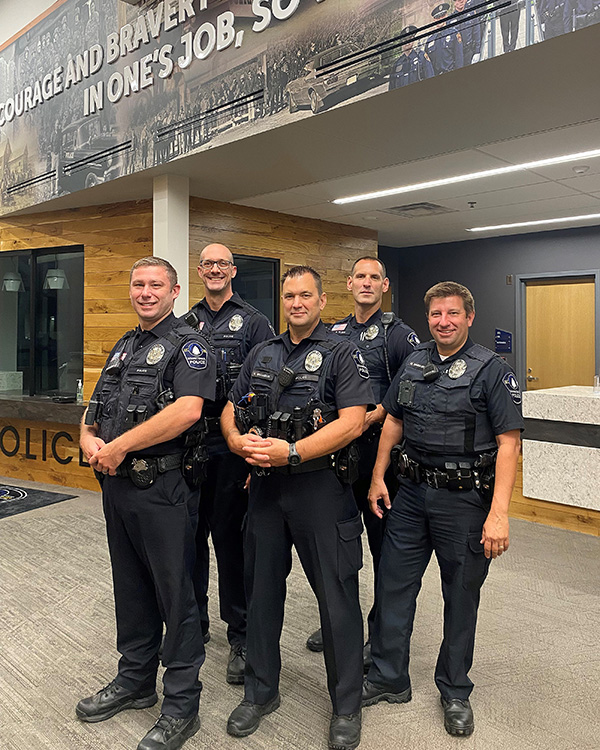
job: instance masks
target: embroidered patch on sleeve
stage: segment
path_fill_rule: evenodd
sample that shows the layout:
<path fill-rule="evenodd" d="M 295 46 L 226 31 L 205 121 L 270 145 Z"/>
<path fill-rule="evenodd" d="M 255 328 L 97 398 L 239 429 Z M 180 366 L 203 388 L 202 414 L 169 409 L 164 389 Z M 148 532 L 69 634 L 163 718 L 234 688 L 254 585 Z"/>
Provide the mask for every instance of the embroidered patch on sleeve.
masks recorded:
<path fill-rule="evenodd" d="M 512 372 L 508 372 L 503 378 L 503 383 L 509 392 L 513 402 L 517 405 L 521 404 L 522 399 L 521 392 L 518 382 L 515 376 Z"/>
<path fill-rule="evenodd" d="M 206 369 L 208 362 L 207 351 L 205 347 L 195 341 L 189 341 L 182 347 L 182 352 L 187 363 L 191 369 L 202 370 Z"/>

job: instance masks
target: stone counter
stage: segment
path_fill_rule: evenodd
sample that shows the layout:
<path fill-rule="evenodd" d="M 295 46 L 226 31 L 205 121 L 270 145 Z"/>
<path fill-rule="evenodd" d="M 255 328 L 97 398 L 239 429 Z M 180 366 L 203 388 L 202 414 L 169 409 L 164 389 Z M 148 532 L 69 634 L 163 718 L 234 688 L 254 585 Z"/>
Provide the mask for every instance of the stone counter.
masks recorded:
<path fill-rule="evenodd" d="M 525 431 L 523 437 L 523 496 L 600 511 L 600 394 L 594 394 L 591 386 L 568 386 L 523 392 L 523 415 L 525 419 Z"/>

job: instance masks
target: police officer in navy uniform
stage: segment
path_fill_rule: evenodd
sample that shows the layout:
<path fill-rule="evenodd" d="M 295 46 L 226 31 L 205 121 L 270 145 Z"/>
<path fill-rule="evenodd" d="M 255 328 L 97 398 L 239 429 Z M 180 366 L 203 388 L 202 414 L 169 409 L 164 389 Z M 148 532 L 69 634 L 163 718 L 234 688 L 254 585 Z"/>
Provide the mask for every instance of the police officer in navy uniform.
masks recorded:
<path fill-rule="evenodd" d="M 455 27 L 446 28 L 448 13 L 450 6 L 446 1 L 434 7 L 430 15 L 437 21 L 441 22 L 438 29 L 428 38 L 425 49 L 432 63 L 435 74 L 439 75 L 462 67 L 464 63 L 462 35 Z"/>
<path fill-rule="evenodd" d="M 544 40 L 566 33 L 571 30 L 571 24 L 567 7 L 568 3 L 567 0 L 538 0 L 537 4 L 539 21 L 542 27 Z"/>
<path fill-rule="evenodd" d="M 326 303 L 319 274 L 307 265 L 290 268 L 282 278 L 283 309 L 289 330 L 266 343 L 255 347 L 246 360 L 222 416 L 222 425 L 229 447 L 252 465 L 245 545 L 246 587 L 248 602 L 248 642 L 244 701 L 232 712 L 227 725 L 228 733 L 242 738 L 257 730 L 262 716 L 279 707 L 280 640 L 286 592 L 286 580 L 292 565 L 291 549 L 294 544 L 309 582 L 317 597 L 323 630 L 324 656 L 333 711 L 329 734 L 329 748 L 349 750 L 358 746 L 361 732 L 362 618 L 358 598 L 358 571 L 362 564 L 361 536 L 363 525 L 350 487 L 356 471 L 356 455 L 350 442 L 361 434 L 367 406 L 374 404 L 368 371 L 358 348 L 327 331 L 319 316 Z"/>
<path fill-rule="evenodd" d="M 381 404 L 394 376 L 402 363 L 420 341 L 414 331 L 392 313 L 382 313 L 381 306 L 383 295 L 390 288 L 384 264 L 377 257 L 365 256 L 355 261 L 347 280 L 347 288 L 353 295 L 356 311 L 331 327 L 332 332 L 358 346 L 368 368 L 377 408 L 367 413 L 362 434 L 356 442 L 360 452 L 359 477 L 352 487 L 357 506 L 362 513 L 371 553 L 376 584 L 384 530 L 384 520 L 371 513 L 368 501 L 368 493 L 385 412 Z M 321 629 L 309 636 L 307 647 L 314 651 L 323 651 Z M 391 494 L 395 494 L 397 482 L 391 469 L 386 475 L 386 483 Z M 363 653 L 365 671 L 370 667 L 370 640 L 366 642 Z M 375 618 L 375 602 L 368 616 L 369 635 Z"/>
<path fill-rule="evenodd" d="M 275 333 L 266 317 L 232 290 L 232 280 L 237 273 L 232 253 L 225 245 L 214 243 L 206 246 L 201 252 L 198 273 L 205 286 L 205 297 L 190 309 L 194 316 L 185 318 L 198 328 L 213 348 L 217 358 L 217 384 L 215 401 L 206 402 L 204 411 L 208 426 L 206 441 L 209 459 L 206 479 L 202 487 L 200 507 L 200 521 L 197 534 L 197 558 L 194 581 L 205 641 L 209 640 L 207 602 L 209 559 L 208 535 L 212 534 L 218 569 L 220 616 L 227 625 L 227 634 L 230 645 L 226 679 L 230 684 L 242 684 L 244 679 L 246 636 L 246 604 L 244 588 L 242 523 L 247 509 L 247 493 L 245 485 L 249 470 L 245 460 L 230 452 L 221 433 L 219 420 L 229 392 L 246 357 L 254 345 L 272 337 Z"/>
<path fill-rule="evenodd" d="M 460 32 L 463 46 L 463 60 L 465 65 L 478 62 L 481 58 L 482 36 L 482 22 L 480 16 L 474 17 L 476 13 L 480 13 L 483 9 L 479 6 L 476 11 L 471 8 L 480 5 L 479 0 L 454 0 L 454 12 L 452 16 L 462 19 L 462 23 L 456 26 L 456 30 Z M 518 31 L 518 16 L 517 18 L 517 33 Z"/>
<path fill-rule="evenodd" d="M 429 56 L 416 44 L 414 38 L 408 39 L 402 46 L 402 55 L 396 60 L 389 82 L 389 90 L 399 88 L 414 82 L 420 81 L 435 75 Z M 415 25 L 408 25 L 401 32 L 401 37 L 410 37 L 419 30 Z"/>
<path fill-rule="evenodd" d="M 600 0 L 565 0 L 563 15 L 564 19 L 565 30 L 570 31 L 582 28 L 600 21 Z"/>
<path fill-rule="evenodd" d="M 467 674 L 472 664 L 477 614 L 481 590 L 491 561 L 504 553 L 509 547 L 508 508 L 516 474 L 522 426 L 520 386 L 507 363 L 488 349 L 472 342 L 468 334 L 475 315 L 473 297 L 467 288 L 454 282 L 441 282 L 424 295 L 432 341 L 418 346 L 400 369 L 382 403 L 387 411 L 369 495 L 372 511 L 381 516 L 381 501 L 390 509 L 380 564 L 377 612 L 372 641 L 372 666 L 363 687 L 363 707 L 384 700 L 396 704 L 411 700 L 409 652 L 416 602 L 422 577 L 434 550 L 440 567 L 444 602 L 444 634 L 435 671 L 435 681 L 441 695 L 445 728 L 453 736 L 471 735 L 475 726 L 469 699 L 473 685 Z M 392 506 L 383 476 L 391 458 L 400 475 L 400 488 Z"/>
<path fill-rule="evenodd" d="M 140 325 L 123 336 L 111 352 L 84 417 L 81 429 L 81 449 L 101 481 L 113 577 L 117 630 L 117 647 L 121 654 L 116 678 L 96 694 L 78 702 L 76 716 L 87 722 L 104 721 L 124 709 L 149 707 L 157 703 L 156 682 L 163 622 L 167 628 L 163 652 L 164 696 L 160 718 L 138 745 L 138 750 L 176 750 L 200 728 L 198 709 L 201 687 L 197 674 L 205 656 L 199 615 L 192 580 L 198 507 L 197 486 L 202 462 L 199 423 L 205 398 L 214 398 L 215 362 L 205 340 L 171 313 L 180 290 L 175 269 L 162 258 L 148 257 L 133 264 L 130 280 L 130 298 Z"/>

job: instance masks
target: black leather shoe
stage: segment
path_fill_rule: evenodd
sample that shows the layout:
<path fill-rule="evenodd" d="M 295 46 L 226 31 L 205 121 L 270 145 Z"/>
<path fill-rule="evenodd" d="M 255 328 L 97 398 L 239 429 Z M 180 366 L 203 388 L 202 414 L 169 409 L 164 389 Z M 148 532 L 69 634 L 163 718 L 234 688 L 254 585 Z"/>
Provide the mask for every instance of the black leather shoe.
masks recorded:
<path fill-rule="evenodd" d="M 363 648 L 363 669 L 364 675 L 368 673 L 372 664 L 371 643 L 369 639 L 365 644 Z"/>
<path fill-rule="evenodd" d="M 401 692 L 394 692 L 388 691 L 384 688 L 379 688 L 365 678 L 363 681 L 362 694 L 362 706 L 364 707 L 376 704 L 384 700 L 390 703 L 405 703 L 410 701 L 412 697 L 411 689 L 410 687 Z"/>
<path fill-rule="evenodd" d="M 468 736 L 472 734 L 474 730 L 474 720 L 472 708 L 468 699 L 463 700 L 456 698 L 447 700 L 441 697 L 441 703 L 444 710 L 444 725 L 446 730 L 450 735 L 457 736 Z"/>
<path fill-rule="evenodd" d="M 161 714 L 157 722 L 144 737 L 137 746 L 137 750 L 177 750 L 182 747 L 186 740 L 193 736 L 200 728 L 201 723 L 198 714 L 187 718 L 176 718 Z"/>
<path fill-rule="evenodd" d="M 361 736 L 361 714 L 359 712 L 351 715 L 333 715 L 330 724 L 328 746 L 330 750 L 352 750 L 359 745 Z"/>
<path fill-rule="evenodd" d="M 237 737 L 245 737 L 256 731 L 260 724 L 262 716 L 266 715 L 276 710 L 280 704 L 280 696 L 278 693 L 271 701 L 266 704 L 256 704 L 244 700 L 235 708 L 229 717 L 227 724 L 227 732 L 231 735 Z"/>
<path fill-rule="evenodd" d="M 313 633 L 313 634 L 309 636 L 306 642 L 306 647 L 313 652 L 319 653 L 323 651 L 323 647 L 322 632 L 321 627 Z"/>
<path fill-rule="evenodd" d="M 246 649 L 240 644 L 234 644 L 231 647 L 227 665 L 226 678 L 227 683 L 232 684 L 243 684 L 244 680 L 246 657 Z"/>
<path fill-rule="evenodd" d="M 94 695 L 80 700 L 76 707 L 76 714 L 81 721 L 92 722 L 99 722 L 110 718 L 123 710 L 130 709 L 141 709 L 153 706 L 158 700 L 156 692 L 153 688 L 135 691 L 130 691 L 119 685 L 114 680 Z"/>

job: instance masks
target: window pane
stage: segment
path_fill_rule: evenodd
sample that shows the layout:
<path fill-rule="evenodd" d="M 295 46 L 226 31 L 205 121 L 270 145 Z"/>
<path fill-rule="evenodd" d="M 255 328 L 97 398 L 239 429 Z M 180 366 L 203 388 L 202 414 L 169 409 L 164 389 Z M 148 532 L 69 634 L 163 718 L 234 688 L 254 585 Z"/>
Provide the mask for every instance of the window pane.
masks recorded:
<path fill-rule="evenodd" d="M 279 313 L 279 297 L 278 288 L 279 264 L 278 260 L 234 255 L 234 260 L 238 270 L 233 286 L 243 299 L 261 311 L 270 321 L 276 331 L 280 328 L 278 319 Z"/>
<path fill-rule="evenodd" d="M 30 296 L 31 286 L 29 252 L 17 253 L 0 253 L 0 319 L 2 323 L 2 334 L 0 338 L 0 395 L 20 395 L 29 393 L 30 383 L 30 346 L 31 342 L 30 319 Z"/>
<path fill-rule="evenodd" d="M 42 395 L 68 394 L 75 395 L 78 381 L 83 375 L 83 251 L 72 251 L 52 253 L 44 252 L 34 255 L 35 267 L 35 393 Z"/>

